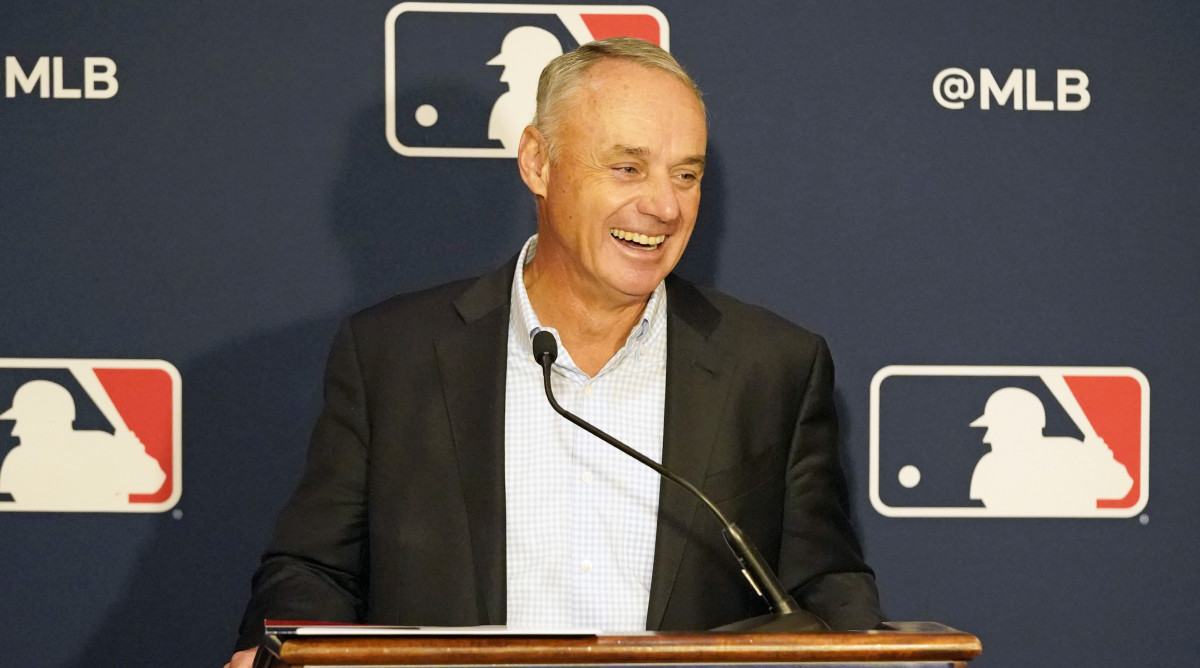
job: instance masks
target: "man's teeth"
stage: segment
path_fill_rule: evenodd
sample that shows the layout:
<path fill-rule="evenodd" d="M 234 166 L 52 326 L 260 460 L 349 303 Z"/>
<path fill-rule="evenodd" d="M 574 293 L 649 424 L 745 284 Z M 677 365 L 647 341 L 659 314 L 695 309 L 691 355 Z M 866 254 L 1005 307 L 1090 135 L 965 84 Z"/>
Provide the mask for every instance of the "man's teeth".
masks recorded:
<path fill-rule="evenodd" d="M 634 233 L 614 228 L 612 228 L 609 233 L 615 238 L 633 242 L 654 249 L 666 239 L 666 235 L 651 236 L 643 234 Z"/>

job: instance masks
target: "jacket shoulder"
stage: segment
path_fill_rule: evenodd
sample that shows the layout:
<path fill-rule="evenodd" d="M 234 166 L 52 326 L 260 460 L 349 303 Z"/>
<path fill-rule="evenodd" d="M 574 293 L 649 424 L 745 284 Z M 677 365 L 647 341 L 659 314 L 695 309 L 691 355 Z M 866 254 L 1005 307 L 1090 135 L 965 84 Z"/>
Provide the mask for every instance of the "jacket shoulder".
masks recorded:
<path fill-rule="evenodd" d="M 400 333 L 405 332 L 415 333 L 424 331 L 432 334 L 444 327 L 462 323 L 462 318 L 454 303 L 478 278 L 459 280 L 412 292 L 397 294 L 383 301 L 363 309 L 350 316 L 347 321 L 350 328 L 359 335 L 367 335 L 378 332 Z"/>
<path fill-rule="evenodd" d="M 351 331 L 357 340 L 381 340 L 418 341 L 422 339 L 436 338 L 442 334 L 488 316 L 495 316 L 502 310 L 507 313 L 516 257 L 506 264 L 483 276 L 459 280 L 412 292 L 399 294 L 362 310 L 348 318 L 343 327 Z"/>
<path fill-rule="evenodd" d="M 816 351 L 825 346 L 824 339 L 819 334 L 792 322 L 765 307 L 747 302 L 715 289 L 684 284 L 684 290 L 678 290 L 686 300 L 695 298 L 687 292 L 692 291 L 719 313 L 719 319 L 710 336 L 713 340 L 730 349 L 755 354 L 797 354 L 806 359 L 811 360 Z"/>

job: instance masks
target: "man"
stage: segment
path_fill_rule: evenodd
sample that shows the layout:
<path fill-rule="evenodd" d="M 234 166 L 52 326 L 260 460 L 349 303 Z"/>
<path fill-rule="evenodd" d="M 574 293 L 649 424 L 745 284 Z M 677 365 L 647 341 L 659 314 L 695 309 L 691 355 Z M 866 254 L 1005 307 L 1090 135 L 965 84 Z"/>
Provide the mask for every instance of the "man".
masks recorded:
<path fill-rule="evenodd" d="M 619 38 L 590 43 L 556 59 L 543 71 L 534 123 L 523 131 L 518 152 L 519 173 L 537 199 L 538 231 L 514 262 L 488 276 L 399 297 L 354 316 L 339 332 L 329 363 L 325 408 L 317 425 L 305 476 L 285 511 L 257 576 L 239 647 L 257 642 L 263 617 L 435 625 L 507 624 L 526 628 L 705 629 L 766 611 L 738 574 L 715 523 L 692 497 L 554 415 L 542 396 L 540 369 L 532 357 L 531 334 L 546 328 L 560 343 L 553 381 L 562 403 L 698 485 L 759 544 L 797 600 L 837 628 L 865 628 L 880 622 L 876 589 L 846 515 L 844 482 L 838 460 L 830 358 L 823 340 L 767 312 L 669 276 L 693 232 L 705 163 L 706 115 L 694 83 L 670 56 L 647 42 Z"/>

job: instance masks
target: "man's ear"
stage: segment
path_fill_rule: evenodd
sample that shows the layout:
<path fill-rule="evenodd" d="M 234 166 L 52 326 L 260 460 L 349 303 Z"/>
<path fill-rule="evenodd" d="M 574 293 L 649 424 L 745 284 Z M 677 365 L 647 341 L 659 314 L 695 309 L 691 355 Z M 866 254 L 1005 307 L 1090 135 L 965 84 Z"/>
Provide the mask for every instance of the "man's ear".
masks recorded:
<path fill-rule="evenodd" d="M 520 139 L 517 158 L 519 171 L 522 179 L 535 196 L 545 197 L 548 189 L 549 169 L 549 161 L 546 142 L 544 136 L 531 125 L 524 128 Z"/>

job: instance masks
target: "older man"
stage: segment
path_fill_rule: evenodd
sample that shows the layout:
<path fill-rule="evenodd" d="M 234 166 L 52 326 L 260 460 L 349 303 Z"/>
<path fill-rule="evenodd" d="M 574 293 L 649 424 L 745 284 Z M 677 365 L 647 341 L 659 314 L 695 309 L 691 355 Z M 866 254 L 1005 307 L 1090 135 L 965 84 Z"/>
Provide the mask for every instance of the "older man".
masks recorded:
<path fill-rule="evenodd" d="M 561 403 L 700 486 L 773 560 L 783 583 L 800 602 L 837 628 L 866 628 L 881 621 L 876 590 L 847 517 L 845 486 L 837 452 L 831 361 L 824 340 L 769 313 L 671 276 L 694 228 L 705 166 L 706 114 L 694 82 L 666 52 L 643 41 L 621 38 L 589 43 L 552 61 L 541 77 L 534 123 L 521 134 L 519 172 L 537 200 L 538 231 L 512 263 L 489 275 L 395 298 L 352 317 L 337 335 L 328 367 L 326 397 L 301 485 L 285 509 L 256 578 L 238 647 L 250 647 L 259 639 L 263 617 L 422 625 L 506 624 L 525 628 L 573 626 L 609 630 L 708 628 L 766 611 L 738 574 L 714 521 L 687 494 L 553 413 L 542 396 L 540 368 L 532 357 L 531 334 L 548 329 L 560 343 L 552 381 Z"/>

